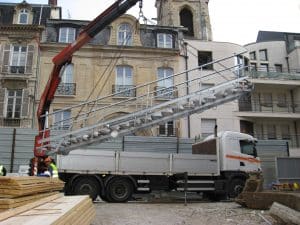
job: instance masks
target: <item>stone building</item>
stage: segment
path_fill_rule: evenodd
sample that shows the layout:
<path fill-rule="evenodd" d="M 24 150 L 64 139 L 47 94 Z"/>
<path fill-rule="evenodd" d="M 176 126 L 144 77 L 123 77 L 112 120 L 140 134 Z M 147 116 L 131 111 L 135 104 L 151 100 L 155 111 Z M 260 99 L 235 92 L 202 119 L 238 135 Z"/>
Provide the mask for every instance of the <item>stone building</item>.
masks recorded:
<path fill-rule="evenodd" d="M 61 8 L 56 6 L 54 1 L 49 1 L 48 5 L 33 4 L 29 4 L 25 1 L 18 3 L 0 3 L 0 127 L 11 127 L 32 128 L 35 120 L 35 103 L 37 95 L 37 89 L 39 72 L 40 50 L 39 48 L 41 36 L 48 18 L 60 18 L 61 12 Z"/>
<path fill-rule="evenodd" d="M 120 91 L 126 91 L 110 99 L 105 104 L 117 102 L 135 97 L 138 93 L 129 89 L 135 87 L 154 81 L 162 77 L 166 77 L 178 71 L 180 28 L 172 26 L 159 26 L 140 24 L 135 17 L 125 14 L 118 18 L 73 55 L 72 63 L 67 66 L 64 72 L 54 100 L 52 104 L 50 113 L 52 117 L 50 124 L 55 126 L 59 130 L 65 130 L 70 128 L 69 119 L 83 112 L 81 109 L 72 108 L 73 104 L 79 104 L 94 99 L 114 94 Z M 45 86 L 52 69 L 52 63 L 51 59 L 78 36 L 83 26 L 89 23 L 86 21 L 72 20 L 62 19 L 50 19 L 47 23 L 43 38 L 40 44 L 40 78 L 38 92 L 40 96 Z M 144 134 L 151 135 L 164 135 L 175 136 L 177 124 L 175 121 L 164 125 L 150 129 Z M 136 106 L 125 105 L 121 108 L 115 109 L 110 108 L 104 115 L 99 115 L 94 121 L 104 120 L 113 117 L 117 115 L 130 113 Z M 175 81 L 171 79 L 167 81 L 159 83 L 153 83 L 150 90 L 142 89 L 136 91 L 147 93 L 163 87 L 172 86 Z M 168 96 L 168 98 L 158 98 L 154 100 L 157 102 L 162 102 L 173 96 Z M 71 107 L 70 109 L 63 111 L 58 111 L 66 107 Z M 149 104 L 146 101 L 142 104 Z"/>

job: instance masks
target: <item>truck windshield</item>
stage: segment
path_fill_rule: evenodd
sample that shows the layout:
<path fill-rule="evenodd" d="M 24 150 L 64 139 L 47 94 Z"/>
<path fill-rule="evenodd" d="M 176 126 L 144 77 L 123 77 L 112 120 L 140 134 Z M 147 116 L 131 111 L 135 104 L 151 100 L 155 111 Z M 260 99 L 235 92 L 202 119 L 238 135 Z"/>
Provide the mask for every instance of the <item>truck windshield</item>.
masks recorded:
<path fill-rule="evenodd" d="M 251 142 L 247 140 L 240 140 L 240 145 L 241 153 L 251 155 L 255 157 L 256 157 L 256 152 L 255 143 L 253 142 Z"/>

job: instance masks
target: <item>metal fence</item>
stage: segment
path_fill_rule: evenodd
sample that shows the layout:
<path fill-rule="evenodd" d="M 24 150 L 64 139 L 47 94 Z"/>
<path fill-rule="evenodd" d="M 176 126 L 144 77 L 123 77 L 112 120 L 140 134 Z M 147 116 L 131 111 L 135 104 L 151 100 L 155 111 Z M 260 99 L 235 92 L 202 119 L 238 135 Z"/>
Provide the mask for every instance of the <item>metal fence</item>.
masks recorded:
<path fill-rule="evenodd" d="M 276 161 L 276 169 L 278 181 L 281 183 L 293 183 L 295 182 L 300 183 L 300 157 L 278 157 Z"/>

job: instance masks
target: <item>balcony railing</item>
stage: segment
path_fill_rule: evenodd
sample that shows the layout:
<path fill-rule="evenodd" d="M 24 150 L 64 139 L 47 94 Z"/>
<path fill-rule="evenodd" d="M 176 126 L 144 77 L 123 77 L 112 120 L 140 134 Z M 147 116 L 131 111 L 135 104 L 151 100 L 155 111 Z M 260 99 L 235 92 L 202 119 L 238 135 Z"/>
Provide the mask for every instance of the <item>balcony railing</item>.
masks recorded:
<path fill-rule="evenodd" d="M 281 71 L 279 71 L 274 68 L 268 68 L 268 71 L 265 70 L 265 68 L 256 68 L 252 67 L 251 72 L 251 74 L 252 78 L 263 79 L 285 80 L 300 80 L 300 69 L 291 69 L 288 71 L 284 69 Z"/>
<path fill-rule="evenodd" d="M 113 85 L 112 88 L 112 93 L 117 95 L 114 96 L 119 97 L 135 97 L 136 95 L 136 90 L 132 88 L 136 87 L 133 85 Z"/>
<path fill-rule="evenodd" d="M 10 66 L 10 73 L 13 74 L 24 74 L 25 72 L 25 66 Z"/>
<path fill-rule="evenodd" d="M 251 101 L 249 100 L 239 100 L 239 111 L 242 112 L 263 112 L 282 113 L 300 113 L 300 102 L 296 102 L 284 101 L 271 101 L 265 102 L 261 100 L 257 99 L 252 99 Z"/>
<path fill-rule="evenodd" d="M 173 137 L 177 136 L 178 132 L 178 128 L 171 127 L 167 127 L 167 128 L 162 126 L 158 128 L 157 132 L 158 136 L 166 136 Z"/>
<path fill-rule="evenodd" d="M 177 95 L 176 88 L 174 87 L 166 87 L 156 86 L 155 89 L 155 95 L 157 98 L 166 99 L 172 99 L 176 97 Z"/>
<path fill-rule="evenodd" d="M 76 83 L 60 83 L 57 89 L 56 94 L 57 95 L 63 95 L 67 96 L 72 95 L 76 95 Z"/>
<path fill-rule="evenodd" d="M 275 133 L 269 133 L 271 134 L 263 133 L 258 133 L 254 134 L 249 134 L 260 140 L 283 140 L 289 143 L 289 147 L 295 148 L 299 147 L 300 143 L 300 135 L 285 134 L 281 134 L 280 136 Z"/>

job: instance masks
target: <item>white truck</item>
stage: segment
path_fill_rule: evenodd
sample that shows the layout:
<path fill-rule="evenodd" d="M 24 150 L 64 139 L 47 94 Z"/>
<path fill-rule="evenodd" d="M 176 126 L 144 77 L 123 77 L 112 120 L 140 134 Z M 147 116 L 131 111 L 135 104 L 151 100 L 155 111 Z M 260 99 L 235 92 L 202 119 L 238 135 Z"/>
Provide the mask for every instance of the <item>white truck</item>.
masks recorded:
<path fill-rule="evenodd" d="M 206 193 L 216 198 L 225 196 L 234 197 L 238 195 L 242 190 L 248 176 L 248 172 L 260 170 L 260 160 L 257 156 L 255 145 L 256 139 L 249 135 L 236 132 L 227 131 L 219 133 L 216 138 L 214 135 L 206 138 L 203 142 L 192 144 L 192 154 L 180 153 L 160 153 L 158 148 L 156 152 L 137 152 L 115 151 L 88 150 L 80 149 L 72 151 L 69 155 L 57 155 L 57 162 L 60 178 L 66 182 L 65 191 L 68 194 L 89 194 L 93 200 L 99 195 L 104 200 L 110 202 L 125 202 L 131 199 L 134 193 L 148 193 L 154 190 L 200 192 Z"/>

